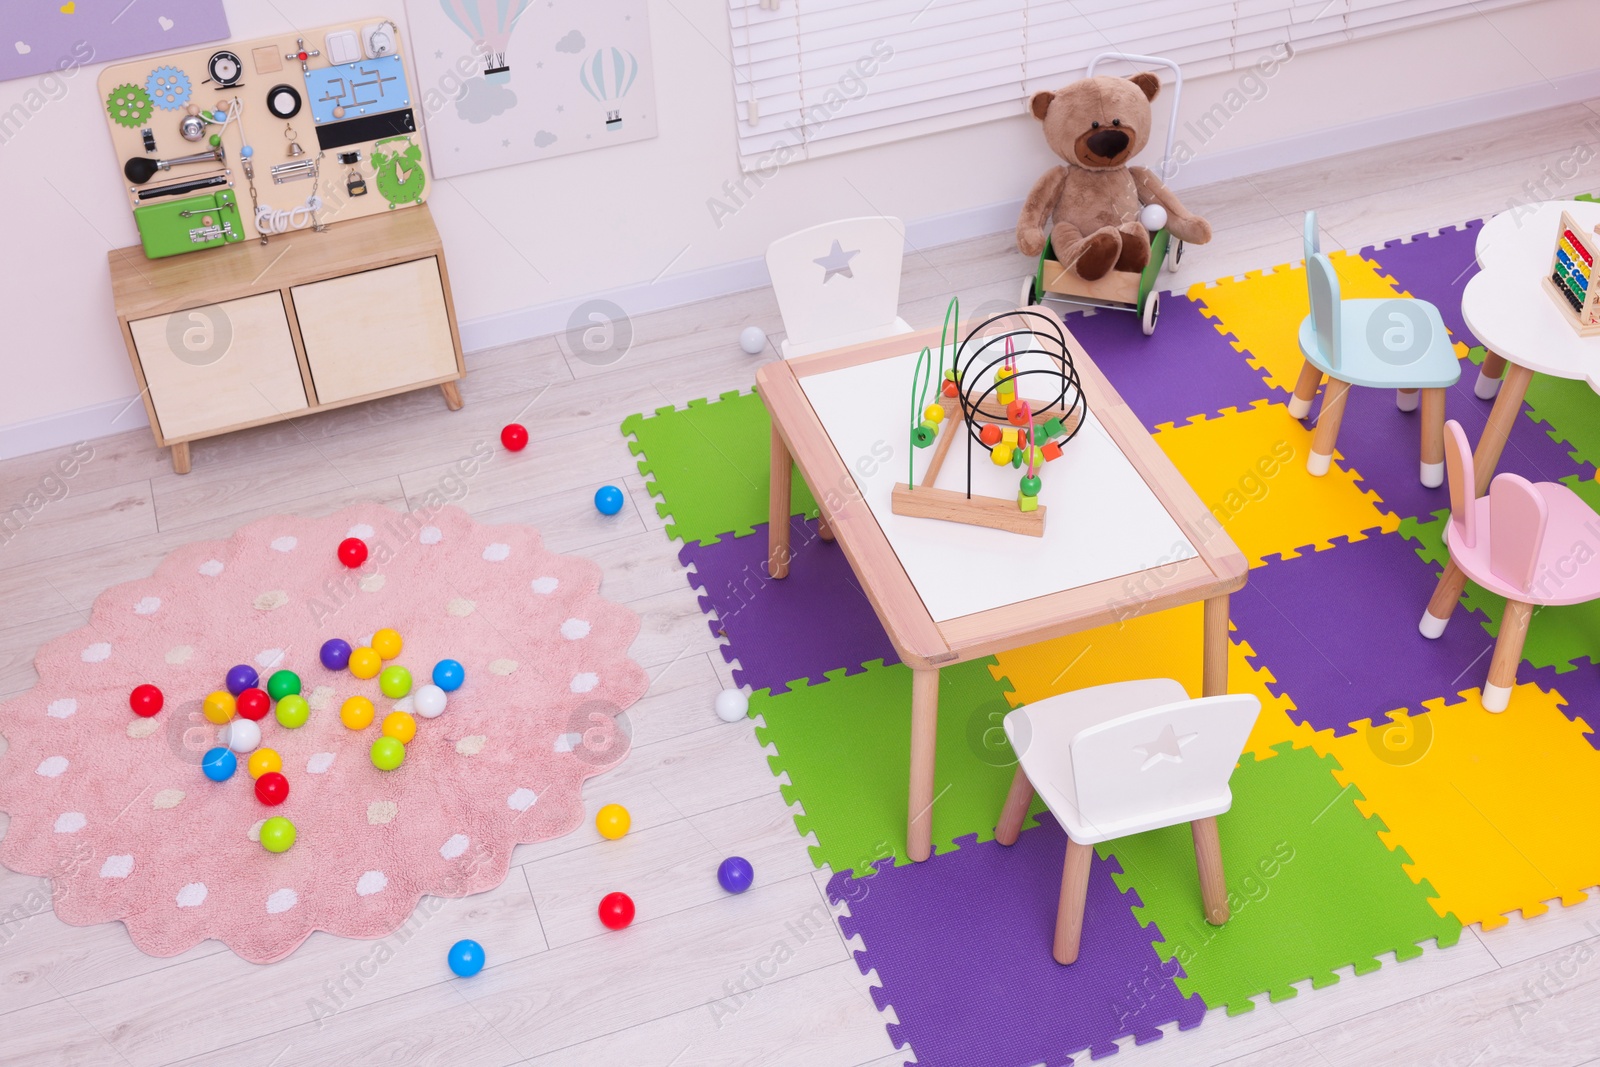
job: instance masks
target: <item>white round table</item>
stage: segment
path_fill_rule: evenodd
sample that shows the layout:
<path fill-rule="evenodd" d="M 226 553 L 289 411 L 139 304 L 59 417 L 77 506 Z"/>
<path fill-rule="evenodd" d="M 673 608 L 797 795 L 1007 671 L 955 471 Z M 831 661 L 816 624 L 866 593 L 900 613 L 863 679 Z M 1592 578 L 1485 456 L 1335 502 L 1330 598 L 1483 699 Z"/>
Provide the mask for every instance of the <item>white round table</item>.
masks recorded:
<path fill-rule="evenodd" d="M 1600 203 L 1553 200 L 1529 209 L 1503 212 L 1484 225 L 1476 241 L 1476 255 L 1482 271 L 1467 284 L 1462 299 L 1462 316 L 1468 328 L 1489 351 L 1476 389 L 1480 397 L 1494 396 L 1492 384 L 1504 373 L 1505 379 L 1474 456 L 1478 494 L 1485 492 L 1534 372 L 1585 381 L 1600 393 L 1600 335 L 1582 338 L 1543 285 L 1554 250 L 1562 212 L 1566 211 L 1590 233 L 1600 224 Z"/>

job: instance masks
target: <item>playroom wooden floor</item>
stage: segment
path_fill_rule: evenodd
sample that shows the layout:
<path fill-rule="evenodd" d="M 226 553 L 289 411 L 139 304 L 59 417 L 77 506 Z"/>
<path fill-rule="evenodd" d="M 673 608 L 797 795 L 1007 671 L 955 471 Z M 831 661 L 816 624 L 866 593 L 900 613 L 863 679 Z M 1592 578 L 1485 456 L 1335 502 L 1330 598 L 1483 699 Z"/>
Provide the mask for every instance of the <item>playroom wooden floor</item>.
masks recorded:
<path fill-rule="evenodd" d="M 110 584 L 147 575 L 167 550 L 278 511 L 320 515 L 366 499 L 401 508 L 444 481 L 447 468 L 480 441 L 495 442 L 496 460 L 470 480 L 459 503 L 482 520 L 533 524 L 555 550 L 589 555 L 605 568 L 605 594 L 635 607 L 645 622 L 633 652 L 655 683 L 630 714 L 635 748 L 621 769 L 588 783 L 588 809 L 616 800 L 633 812 L 628 850 L 602 844 L 591 825 L 563 839 L 519 850 L 509 880 L 496 891 L 421 911 L 388 963 L 370 966 L 374 944 L 316 935 L 284 963 L 246 965 L 212 942 L 170 960 L 134 950 L 120 924 L 75 929 L 53 917 L 44 881 L 0 870 L 0 1065 L 131 1065 L 585 1064 L 885 1067 L 901 1061 L 826 905 L 822 888 L 748 722 L 725 726 L 710 711 L 715 693 L 732 682 L 617 427 L 627 414 L 750 386 L 758 363 L 735 343 L 744 324 L 782 330 L 771 292 L 760 290 L 637 318 L 633 352 L 606 369 L 566 360 L 552 338 L 469 355 L 462 412 L 450 414 L 435 390 L 196 444 L 192 475 L 176 477 L 144 429 L 97 442 L 65 498 L 48 504 L 0 554 L 0 697 L 28 689 L 37 646 L 83 623 L 95 595 Z M 1591 902 L 1486 932 L 1469 927 L 1457 947 L 1312 992 L 1119 1053 L 1118 1064 L 1339 1065 L 1600 1065 L 1600 903 Z M 1301 211 L 1317 206 L 1325 233 L 1346 249 L 1494 213 L 1596 138 L 1597 101 L 1269 173 L 1185 196 L 1217 229 L 1212 246 L 1191 249 L 1170 289 L 1299 258 Z M 969 307 L 1014 299 L 1027 264 L 1004 234 L 906 254 L 902 314 L 917 327 L 936 324 L 952 291 Z M 467 931 L 485 945 L 492 965 L 467 998 L 446 978 L 444 949 Z M 637 897 L 642 918 L 623 936 L 594 930 L 593 900 L 619 886 Z M 23 499 L 58 457 L 45 453 L 0 463 L 0 502 Z M 737 851 L 754 861 L 759 886 L 740 898 L 725 898 L 709 876 L 717 860 Z M 626 485 L 632 504 L 612 520 L 597 515 L 589 498 L 606 481 Z M 520 412 L 534 439 L 526 454 L 499 453 L 497 430 Z M 1600 188 L 1600 164 L 1591 167 L 1551 197 Z M 769 964 L 781 942 L 793 956 L 774 970 Z"/>

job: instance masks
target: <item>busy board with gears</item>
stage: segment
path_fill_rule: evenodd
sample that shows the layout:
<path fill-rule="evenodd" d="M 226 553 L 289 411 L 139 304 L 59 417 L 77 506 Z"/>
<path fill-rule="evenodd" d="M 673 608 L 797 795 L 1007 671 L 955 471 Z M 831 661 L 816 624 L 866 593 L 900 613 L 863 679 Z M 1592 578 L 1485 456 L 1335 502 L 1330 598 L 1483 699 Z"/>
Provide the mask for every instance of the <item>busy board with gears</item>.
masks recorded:
<path fill-rule="evenodd" d="M 417 100 L 396 23 L 383 18 L 317 28 L 298 35 L 235 42 L 107 66 L 100 76 L 99 87 L 122 180 L 148 256 L 155 258 L 306 229 L 422 203 L 428 192 Z"/>

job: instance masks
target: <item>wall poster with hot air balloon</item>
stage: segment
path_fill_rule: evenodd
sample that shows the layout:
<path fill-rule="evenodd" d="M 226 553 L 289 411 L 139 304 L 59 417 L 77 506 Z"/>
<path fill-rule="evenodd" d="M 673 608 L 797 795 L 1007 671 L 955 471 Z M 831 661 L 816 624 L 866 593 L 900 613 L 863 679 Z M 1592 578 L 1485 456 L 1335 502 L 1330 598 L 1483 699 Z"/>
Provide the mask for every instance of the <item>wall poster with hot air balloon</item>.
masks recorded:
<path fill-rule="evenodd" d="M 434 176 L 447 177 L 655 137 L 657 130 L 651 45 L 646 0 L 406 0 L 413 61 L 423 100 L 421 109 Z"/>

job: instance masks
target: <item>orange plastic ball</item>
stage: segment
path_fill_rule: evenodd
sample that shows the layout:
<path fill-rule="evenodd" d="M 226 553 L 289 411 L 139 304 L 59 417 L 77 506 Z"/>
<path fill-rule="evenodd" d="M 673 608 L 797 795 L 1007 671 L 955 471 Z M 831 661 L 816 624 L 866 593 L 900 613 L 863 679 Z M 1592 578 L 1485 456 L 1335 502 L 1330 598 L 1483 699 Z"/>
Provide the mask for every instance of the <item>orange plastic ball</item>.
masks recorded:
<path fill-rule="evenodd" d="M 349 698 L 343 703 L 340 713 L 341 721 L 346 728 L 356 731 L 365 729 L 372 723 L 375 713 L 374 705 L 370 699 L 357 695 Z"/>
<path fill-rule="evenodd" d="M 611 840 L 619 839 L 627 833 L 631 824 L 631 817 L 627 809 L 620 805 L 612 803 L 603 806 L 596 814 L 596 826 L 599 833 L 604 837 Z"/>
<path fill-rule="evenodd" d="M 382 659 L 378 652 L 371 648 L 364 647 L 353 650 L 350 656 L 348 666 L 352 675 L 359 679 L 367 680 L 377 676 L 382 668 Z"/>
<path fill-rule="evenodd" d="M 371 647 L 384 660 L 392 660 L 400 654 L 403 644 L 401 636 L 398 632 L 390 628 L 379 629 L 373 636 Z"/>
<path fill-rule="evenodd" d="M 396 711 L 391 713 L 384 718 L 381 728 L 381 733 L 385 736 L 394 738 L 404 744 L 409 744 L 414 737 L 417 729 L 415 719 L 408 713 Z"/>
<path fill-rule="evenodd" d="M 259 779 L 264 774 L 271 772 L 282 772 L 282 759 L 276 751 L 266 748 L 261 748 L 250 754 L 247 763 L 247 769 L 251 779 Z"/>
<path fill-rule="evenodd" d="M 225 690 L 219 690 L 211 693 L 205 698 L 202 707 L 202 713 L 207 720 L 218 725 L 226 724 L 235 716 L 236 708 L 236 698 L 230 693 Z"/>

